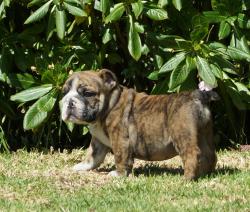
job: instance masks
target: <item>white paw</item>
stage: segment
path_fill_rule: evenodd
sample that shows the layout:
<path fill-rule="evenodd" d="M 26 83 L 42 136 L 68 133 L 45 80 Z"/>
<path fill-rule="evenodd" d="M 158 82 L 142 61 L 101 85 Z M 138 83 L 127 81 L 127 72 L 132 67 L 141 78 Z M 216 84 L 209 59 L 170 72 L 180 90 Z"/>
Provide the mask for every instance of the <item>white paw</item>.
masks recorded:
<path fill-rule="evenodd" d="M 87 171 L 91 169 L 92 168 L 92 164 L 88 163 L 79 163 L 74 166 L 72 168 L 73 171 Z"/>
<path fill-rule="evenodd" d="M 109 176 L 115 177 L 119 177 L 119 175 L 117 171 L 115 170 L 111 171 L 110 171 L 108 175 Z"/>

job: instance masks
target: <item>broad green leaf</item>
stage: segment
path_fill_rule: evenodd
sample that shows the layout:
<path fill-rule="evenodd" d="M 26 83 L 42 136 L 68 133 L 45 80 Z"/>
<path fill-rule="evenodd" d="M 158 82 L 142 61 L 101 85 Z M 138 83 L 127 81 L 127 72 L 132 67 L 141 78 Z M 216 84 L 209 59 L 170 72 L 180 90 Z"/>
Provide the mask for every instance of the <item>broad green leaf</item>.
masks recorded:
<path fill-rule="evenodd" d="M 9 7 L 11 0 L 3 0 L 4 3 L 6 7 Z"/>
<path fill-rule="evenodd" d="M 207 60 L 199 56 L 198 55 L 196 59 L 197 63 L 197 67 L 199 75 L 202 79 L 203 80 L 208 84 L 212 86 L 215 86 L 216 84 L 216 79 Z"/>
<path fill-rule="evenodd" d="M 135 29 L 138 33 L 144 33 L 144 27 L 137 22 L 134 23 Z"/>
<path fill-rule="evenodd" d="M 227 51 L 231 58 L 237 60 L 250 60 L 250 54 L 243 51 L 237 48 L 230 46 L 227 49 Z"/>
<path fill-rule="evenodd" d="M 233 64 L 229 61 L 223 58 L 223 57 L 219 55 L 215 55 L 210 57 L 211 63 L 216 65 L 225 71 L 229 73 L 237 75 L 237 70 Z"/>
<path fill-rule="evenodd" d="M 209 44 L 209 48 L 210 47 L 213 49 L 217 49 L 222 48 L 226 49 L 227 47 L 223 44 L 219 42 L 213 42 Z"/>
<path fill-rule="evenodd" d="M 5 12 L 6 14 L 5 9 L 5 5 L 3 0 L 0 5 L 0 20 L 6 17 L 6 15 Z"/>
<path fill-rule="evenodd" d="M 188 51 L 192 50 L 193 46 L 191 41 L 188 41 L 184 39 L 179 36 L 171 35 L 163 35 L 165 36 L 159 35 L 161 36 L 156 36 L 157 42 L 160 46 L 168 48 L 171 48 L 181 50 L 188 50 Z"/>
<path fill-rule="evenodd" d="M 5 82 L 6 82 L 7 78 L 7 74 L 2 72 L 0 68 L 0 81 Z"/>
<path fill-rule="evenodd" d="M 64 0 L 64 2 L 76 4 L 80 5 L 81 3 L 81 1 L 79 0 Z M 87 3 L 87 2 L 86 1 L 86 3 Z"/>
<path fill-rule="evenodd" d="M 247 40 L 245 35 L 244 35 L 239 39 L 237 40 L 238 44 L 238 45 L 240 48 L 242 50 L 247 53 L 250 53 L 249 45 L 248 42 L 250 41 Z"/>
<path fill-rule="evenodd" d="M 10 98 L 12 101 L 25 102 L 26 102 L 39 98 L 49 92 L 52 88 L 52 84 L 45 84 L 45 85 L 33 87 L 20 92 L 16 94 L 11 96 Z"/>
<path fill-rule="evenodd" d="M 164 65 L 160 68 L 159 73 L 163 73 L 168 72 L 174 69 L 185 59 L 186 53 L 187 52 L 182 52 L 178 53 L 167 61 Z"/>
<path fill-rule="evenodd" d="M 39 99 L 29 108 L 24 117 L 23 124 L 23 128 L 26 130 L 28 130 L 36 128 L 42 124 L 47 118 L 48 116 L 48 112 L 40 111 L 38 107 L 38 106 L 40 99 Z"/>
<path fill-rule="evenodd" d="M 36 84 L 36 80 L 35 79 L 32 75 L 28 73 L 20 74 L 16 74 L 10 73 L 9 75 L 8 73 L 7 79 L 7 83 L 12 87 L 26 89 L 30 88 L 32 85 Z"/>
<path fill-rule="evenodd" d="M 28 17 L 28 19 L 23 23 L 25 24 L 29 24 L 33 22 L 37 21 L 43 18 L 47 13 L 49 9 L 50 5 L 53 0 L 50 0 L 38 9 L 32 14 Z"/>
<path fill-rule="evenodd" d="M 190 72 L 190 69 L 186 66 L 185 62 L 182 62 L 171 72 L 169 85 L 169 89 L 172 90 L 178 86 L 187 79 L 188 76 Z"/>
<path fill-rule="evenodd" d="M 240 32 L 236 32 L 239 30 L 234 29 L 235 33 L 232 34 L 232 37 L 230 42 L 230 46 L 234 47 L 247 53 L 250 53 L 250 51 L 247 39 L 246 40 L 245 34 L 243 37 Z"/>
<path fill-rule="evenodd" d="M 195 69 L 196 69 L 196 66 L 194 58 L 190 57 L 192 56 L 187 55 L 186 58 L 185 63 L 186 61 L 186 69 L 190 71 L 188 72 L 190 72 Z"/>
<path fill-rule="evenodd" d="M 117 5 L 116 3 L 112 9 L 111 9 L 110 13 L 105 19 L 105 23 L 107 23 L 119 20 L 123 14 L 125 10 L 125 8 L 124 3 L 117 3 Z"/>
<path fill-rule="evenodd" d="M 87 126 L 83 126 L 82 129 L 82 135 L 86 135 L 89 131 L 89 128 Z"/>
<path fill-rule="evenodd" d="M 243 0 L 242 5 L 242 10 L 249 10 L 250 8 L 250 2 L 247 0 Z"/>
<path fill-rule="evenodd" d="M 163 60 L 162 56 L 161 56 L 157 54 L 155 55 L 154 56 L 154 60 L 156 64 L 157 69 L 160 69 L 163 64 L 164 61 Z"/>
<path fill-rule="evenodd" d="M 238 90 L 237 87 L 232 80 L 227 80 L 224 83 L 226 86 L 227 93 L 230 95 L 232 101 L 236 107 L 240 110 L 246 110 L 246 104 L 245 104 L 243 99 Z"/>
<path fill-rule="evenodd" d="M 40 111 L 44 112 L 48 112 L 52 110 L 57 100 L 58 92 L 58 90 L 56 89 L 51 90 L 48 94 L 47 94 L 40 98 L 37 106 Z"/>
<path fill-rule="evenodd" d="M 214 76 L 215 76 L 220 79 L 224 79 L 223 78 L 222 70 L 216 65 L 212 64 L 210 64 L 211 70 L 213 72 Z"/>
<path fill-rule="evenodd" d="M 231 26 L 226 21 L 223 21 L 220 23 L 219 32 L 218 34 L 219 40 L 226 38 L 230 33 L 231 31 Z"/>
<path fill-rule="evenodd" d="M 44 0 L 33 0 L 29 2 L 27 6 L 28 8 L 40 3 L 41 2 Z"/>
<path fill-rule="evenodd" d="M 250 105 L 250 92 L 248 88 L 242 83 L 234 81 L 234 85 L 236 86 L 238 91 L 240 94 L 243 101 L 249 105 L 247 106 L 250 106 L 249 103 Z M 249 109 L 249 107 L 247 108 Z"/>
<path fill-rule="evenodd" d="M 209 23 L 208 22 L 207 18 L 202 15 L 198 15 L 200 14 L 193 16 L 192 19 L 192 23 L 194 28 L 199 27 L 207 27 Z"/>
<path fill-rule="evenodd" d="M 180 11 L 182 8 L 182 0 L 172 0 L 172 3 L 177 10 Z M 185 1 L 186 0 L 184 0 L 184 1 Z"/>
<path fill-rule="evenodd" d="M 248 96 L 248 100 L 250 97 L 250 92 L 248 88 L 242 83 L 238 82 L 234 82 L 234 83 L 236 86 L 238 90 L 238 91 L 243 92 L 245 92 Z"/>
<path fill-rule="evenodd" d="M 63 3 L 68 12 L 75 16 L 84 17 L 88 16 L 87 15 L 87 13 L 83 10 L 77 7 L 71 5 L 65 2 Z"/>
<path fill-rule="evenodd" d="M 184 82 L 181 83 L 177 88 L 178 88 L 177 91 L 179 92 L 184 91 L 197 89 L 197 71 L 195 70 L 196 71 L 190 71 L 189 74 Z M 193 57 L 192 60 L 194 61 Z M 196 65 L 195 68 L 196 69 Z"/>
<path fill-rule="evenodd" d="M 236 16 L 228 16 L 230 17 L 226 17 L 228 18 L 226 19 L 228 23 L 232 26 L 235 26 L 235 23 L 238 17 Z"/>
<path fill-rule="evenodd" d="M 168 48 L 177 48 L 176 38 L 180 38 L 181 40 L 181 37 L 180 36 L 172 35 L 162 35 L 152 34 L 151 36 L 156 38 L 157 44 L 159 44 L 161 46 Z"/>
<path fill-rule="evenodd" d="M 153 80 L 158 80 L 158 71 L 154 71 L 150 73 L 147 77 L 148 79 Z"/>
<path fill-rule="evenodd" d="M 46 33 L 47 41 L 50 39 L 54 32 L 56 27 L 55 18 L 55 11 L 54 11 L 56 6 L 54 5 L 51 11 L 50 12 L 48 23 L 47 29 Z"/>
<path fill-rule="evenodd" d="M 143 5 L 141 1 L 139 0 L 140 1 L 130 4 L 132 5 L 132 9 L 134 14 L 136 18 L 137 20 L 138 18 L 142 12 L 143 10 Z"/>
<path fill-rule="evenodd" d="M 105 44 L 109 42 L 111 39 L 112 41 L 112 35 L 110 31 L 110 28 L 107 28 L 105 31 L 103 36 L 102 39 L 103 44 Z"/>
<path fill-rule="evenodd" d="M 65 122 L 66 125 L 69 131 L 72 132 L 74 128 L 75 124 L 71 122 Z"/>
<path fill-rule="evenodd" d="M 179 50 L 183 49 L 181 50 L 192 50 L 192 42 L 190 41 L 188 41 L 184 39 L 180 38 L 176 38 L 175 40 L 177 45 L 177 49 Z"/>
<path fill-rule="evenodd" d="M 212 50 L 216 50 L 214 51 L 212 51 L 208 54 L 213 56 L 215 53 L 216 51 L 216 53 L 222 55 L 220 56 L 226 59 L 230 59 L 230 58 L 227 53 L 227 46 L 224 45 L 224 44 L 217 42 L 213 42 L 209 44 L 209 46 Z"/>
<path fill-rule="evenodd" d="M 209 23 L 220 23 L 220 22 L 225 20 L 227 17 L 227 16 L 222 15 L 217 11 L 204 11 L 203 14 L 206 18 Z"/>
<path fill-rule="evenodd" d="M 250 20 L 246 15 L 241 13 L 240 15 L 239 13 L 237 20 L 240 28 L 246 29 L 250 29 Z"/>
<path fill-rule="evenodd" d="M 199 42 L 207 36 L 208 32 L 208 30 L 209 24 L 207 20 L 204 16 L 200 15 L 195 15 L 192 19 L 192 20 L 193 29 L 190 35 L 192 41 L 197 41 Z"/>
<path fill-rule="evenodd" d="M 194 48 L 196 51 L 200 51 L 200 49 L 203 54 L 204 55 L 214 54 L 213 55 L 216 53 L 212 52 L 212 50 L 207 44 L 203 43 L 200 43 L 202 44 L 198 44 L 197 47 L 195 43 Z"/>
<path fill-rule="evenodd" d="M 129 20 L 129 25 L 128 42 L 128 49 L 131 56 L 137 61 L 138 61 L 141 56 L 141 48 L 142 50 L 141 40 L 139 34 L 135 29 L 135 27 L 132 16 L 130 15 L 128 16 Z"/>
<path fill-rule="evenodd" d="M 100 9 L 103 14 L 105 14 L 106 13 L 108 9 L 110 4 L 108 3 L 111 1 L 107 0 L 100 0 Z"/>
<path fill-rule="evenodd" d="M 60 8 L 56 7 L 56 26 L 57 34 L 60 39 L 63 39 L 65 34 L 65 24 L 66 26 L 65 19 L 66 19 L 65 12 L 62 8 L 62 11 Z"/>
<path fill-rule="evenodd" d="M 148 55 L 148 54 L 150 51 L 149 47 L 145 44 L 142 46 L 141 53 L 143 55 Z"/>
<path fill-rule="evenodd" d="M 166 5 L 170 4 L 171 0 L 159 0 L 157 6 L 161 8 L 165 7 Z"/>
<path fill-rule="evenodd" d="M 157 21 L 164 20 L 168 18 L 168 14 L 166 10 L 162 9 L 149 9 L 146 13 L 150 19 Z"/>

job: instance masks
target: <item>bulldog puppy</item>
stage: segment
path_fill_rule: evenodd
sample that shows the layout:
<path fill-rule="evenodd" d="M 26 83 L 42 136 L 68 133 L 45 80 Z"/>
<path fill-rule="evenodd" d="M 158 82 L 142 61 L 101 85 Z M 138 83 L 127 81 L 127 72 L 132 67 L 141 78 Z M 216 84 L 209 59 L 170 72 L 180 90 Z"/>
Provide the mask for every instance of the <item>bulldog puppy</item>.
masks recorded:
<path fill-rule="evenodd" d="M 195 179 L 200 176 L 212 172 L 215 168 L 217 160 L 213 140 L 213 133 L 211 115 L 207 105 L 208 101 L 217 99 L 217 95 L 214 91 L 204 92 L 197 90 L 190 92 L 182 92 L 177 94 L 161 95 L 148 95 L 144 93 L 137 93 L 135 90 L 124 87 L 119 84 L 115 75 L 107 69 L 103 69 L 98 72 L 92 71 L 85 71 L 74 73 L 66 82 L 63 88 L 62 111 L 62 119 L 67 122 L 88 125 L 92 138 L 85 161 L 72 167 L 76 171 L 96 169 L 103 162 L 105 157 L 108 152 L 112 151 L 115 159 L 116 170 L 109 173 L 113 176 L 126 176 L 131 172 L 133 164 L 135 158 L 151 161 L 157 161 L 169 159 L 177 155 L 181 157 L 184 169 L 184 175 L 186 179 Z"/>

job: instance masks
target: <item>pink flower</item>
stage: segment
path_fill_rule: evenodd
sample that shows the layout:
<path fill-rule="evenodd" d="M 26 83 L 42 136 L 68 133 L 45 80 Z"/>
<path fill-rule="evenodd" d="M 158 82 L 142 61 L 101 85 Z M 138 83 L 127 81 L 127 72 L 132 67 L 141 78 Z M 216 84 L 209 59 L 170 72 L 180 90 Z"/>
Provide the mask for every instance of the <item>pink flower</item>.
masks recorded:
<path fill-rule="evenodd" d="M 201 91 L 211 91 L 214 87 L 208 84 L 207 84 L 203 81 L 201 81 L 198 86 Z"/>

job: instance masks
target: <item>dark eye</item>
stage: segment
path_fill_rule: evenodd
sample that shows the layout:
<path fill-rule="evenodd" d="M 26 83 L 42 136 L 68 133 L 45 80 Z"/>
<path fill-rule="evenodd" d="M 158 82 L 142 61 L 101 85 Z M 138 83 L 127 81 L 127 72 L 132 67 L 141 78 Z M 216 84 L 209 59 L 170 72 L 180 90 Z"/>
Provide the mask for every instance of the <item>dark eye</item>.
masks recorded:
<path fill-rule="evenodd" d="M 85 91 L 84 94 L 85 97 L 92 97 L 96 95 L 96 92 L 92 91 Z"/>
<path fill-rule="evenodd" d="M 83 87 L 79 87 L 77 91 L 81 96 L 86 97 L 91 97 L 96 95 L 96 92 L 88 90 L 85 90 L 87 89 Z"/>
<path fill-rule="evenodd" d="M 69 87 L 64 87 L 62 90 L 62 95 L 65 96 L 69 91 L 70 90 Z"/>

